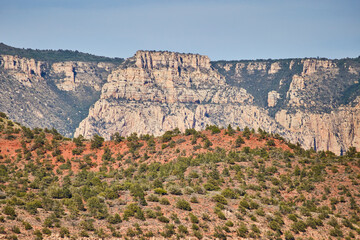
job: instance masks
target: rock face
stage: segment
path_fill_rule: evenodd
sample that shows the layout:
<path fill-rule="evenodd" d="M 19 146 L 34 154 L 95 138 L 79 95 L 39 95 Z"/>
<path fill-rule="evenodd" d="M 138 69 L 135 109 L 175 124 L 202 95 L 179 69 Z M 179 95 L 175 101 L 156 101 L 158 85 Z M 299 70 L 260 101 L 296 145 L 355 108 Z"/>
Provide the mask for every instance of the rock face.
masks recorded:
<path fill-rule="evenodd" d="M 58 62 L 40 61 L 34 59 L 10 55 L 0 55 L 0 111 L 4 112 L 12 119 L 30 127 L 45 127 L 50 128 L 54 127 L 67 136 L 71 136 L 82 119 L 87 116 L 89 108 L 99 97 L 102 86 L 105 82 L 110 71 L 116 66 L 112 63 L 83 62 L 75 61 Z"/>
<path fill-rule="evenodd" d="M 90 110 L 88 118 L 81 122 L 79 127 L 76 131 L 75 135 L 81 134 L 88 138 L 97 133 L 107 138 L 114 132 L 119 132 L 123 135 L 127 135 L 133 132 L 144 134 L 148 133 L 157 135 L 176 127 L 183 131 L 187 128 L 203 129 L 208 124 L 219 124 L 234 123 L 238 117 L 233 114 L 226 116 L 218 117 L 231 110 L 239 113 L 247 110 L 242 106 L 251 106 L 253 98 L 244 89 L 226 84 L 225 78 L 212 68 L 208 57 L 194 54 L 184 54 L 165 52 L 138 51 L 133 58 L 128 59 L 124 64 L 110 74 L 107 82 L 103 87 L 100 99 Z M 259 124 L 264 119 L 258 118 Z M 255 111 L 261 111 L 255 107 Z"/>
<path fill-rule="evenodd" d="M 359 99 L 360 93 L 359 75 L 360 69 L 360 58 L 354 59 L 330 60 L 316 59 L 268 60 L 263 60 L 257 71 L 247 71 L 248 67 L 254 65 L 253 61 L 230 62 L 214 62 L 213 66 L 227 79 L 227 83 L 244 88 L 254 97 L 254 104 L 268 111 L 277 124 L 272 130 L 277 133 L 279 129 L 284 129 L 288 132 L 279 133 L 285 138 L 302 144 L 304 148 L 315 148 L 319 150 L 332 151 L 337 154 L 344 152 L 352 145 L 360 149 L 360 125 Z"/>
<path fill-rule="evenodd" d="M 3 67 L 4 70 L 6 70 L 12 74 L 14 78 L 26 86 L 30 87 L 32 81 L 40 81 L 44 80 L 43 77 L 48 66 L 45 62 L 37 61 L 33 59 L 22 58 L 17 56 L 6 55 L 2 55 L 0 59 L 2 59 L 0 63 L 0 67 Z"/>
<path fill-rule="evenodd" d="M 83 135 L 88 138 L 97 133 L 109 139 L 112 133 L 118 132 L 125 137 L 131 133 L 162 135 L 165 131 L 178 127 L 182 131 L 188 128 L 202 129 L 208 124 L 216 124 L 222 126 L 229 124 L 243 128 L 247 126 L 257 129 L 259 126 L 269 132 L 278 133 L 292 142 L 299 142 L 306 148 L 313 148 L 332 151 L 337 154 L 353 146 L 360 148 L 360 119 L 359 104 L 355 97 L 360 95 L 358 77 L 360 70 L 360 63 L 358 59 L 343 61 L 316 59 L 301 59 L 228 62 L 224 61 L 211 63 L 208 57 L 194 54 L 185 54 L 165 52 L 138 51 L 133 57 L 128 59 L 109 75 L 107 83 L 103 86 L 100 98 L 90 109 L 88 117 L 82 121 L 76 131 L 75 135 Z"/>
<path fill-rule="evenodd" d="M 354 107 L 341 107 L 330 113 L 317 114 L 308 112 L 299 111 L 293 114 L 285 112 L 287 110 L 282 110 L 277 113 L 275 118 L 277 122 L 292 133 L 296 133 L 301 136 L 302 144 L 308 147 L 313 147 L 319 150 L 331 151 L 338 154 L 347 150 L 349 146 L 356 146 L 358 149 L 360 145 L 360 102 Z"/>
<path fill-rule="evenodd" d="M 63 60 L 57 61 L 45 51 L 40 54 L 47 54 L 47 61 L 24 56 L 38 56 L 40 51 L 15 49 L 25 55 L 7 54 L 0 54 L 0 111 L 4 112 L 14 120 L 31 127 L 54 127 L 67 136 L 82 134 L 89 139 L 95 133 L 108 138 L 117 131 L 124 136 L 132 133 L 160 135 L 177 127 L 183 131 L 187 128 L 203 129 L 208 124 L 214 124 L 225 127 L 229 124 L 243 128 L 247 126 L 255 129 L 259 127 L 269 132 L 277 133 L 293 142 L 299 142 L 305 148 L 313 148 L 332 151 L 337 154 L 346 151 L 351 145 L 360 149 L 360 58 L 335 60 L 323 59 L 304 59 L 223 61 L 211 62 L 208 57 L 195 54 L 185 54 L 163 51 L 139 51 L 125 62 L 99 61 L 107 58 L 63 51 L 50 53 L 60 54 Z M 0 51 L 15 52 L 13 48 L 0 44 Z M 85 61 L 68 59 L 69 54 Z"/>
<path fill-rule="evenodd" d="M 270 91 L 268 94 L 268 107 L 275 107 L 278 101 L 279 98 L 280 100 L 280 94 L 278 92 L 274 91 Z"/>

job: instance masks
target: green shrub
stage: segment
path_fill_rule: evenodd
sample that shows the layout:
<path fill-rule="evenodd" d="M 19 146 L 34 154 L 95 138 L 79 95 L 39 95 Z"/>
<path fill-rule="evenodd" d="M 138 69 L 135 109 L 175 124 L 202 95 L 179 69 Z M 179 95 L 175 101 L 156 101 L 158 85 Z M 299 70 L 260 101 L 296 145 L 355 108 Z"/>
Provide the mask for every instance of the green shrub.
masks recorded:
<path fill-rule="evenodd" d="M 269 228 L 273 230 L 274 231 L 280 231 L 281 228 L 280 227 L 279 223 L 273 220 L 269 222 Z"/>
<path fill-rule="evenodd" d="M 94 149 L 101 148 L 103 144 L 104 140 L 104 138 L 99 136 L 100 135 L 95 134 L 91 140 L 91 149 Z"/>
<path fill-rule="evenodd" d="M 259 228 L 254 224 L 251 225 L 251 230 L 255 233 L 260 233 L 261 232 Z"/>
<path fill-rule="evenodd" d="M 13 232 L 17 234 L 18 234 L 22 233 L 20 232 L 20 228 L 18 226 L 14 226 L 11 228 L 12 232 Z"/>
<path fill-rule="evenodd" d="M 170 186 L 168 189 L 169 193 L 173 194 L 174 195 L 182 195 L 182 191 L 181 191 L 180 187 L 176 186 L 172 185 L 174 186 Z"/>
<path fill-rule="evenodd" d="M 290 231 L 286 231 L 285 234 L 285 240 L 295 240 L 295 238 L 291 232 Z"/>
<path fill-rule="evenodd" d="M 193 231 L 194 236 L 198 239 L 202 239 L 203 237 L 203 236 L 200 231 L 196 230 Z"/>
<path fill-rule="evenodd" d="M 60 237 L 63 238 L 66 236 L 66 237 L 70 237 L 70 231 L 65 227 L 61 227 L 60 230 Z"/>
<path fill-rule="evenodd" d="M 161 140 L 161 141 L 165 143 L 165 142 L 169 142 L 172 138 L 173 134 L 172 131 L 167 131 L 162 135 Z"/>
<path fill-rule="evenodd" d="M 30 223 L 26 222 L 23 222 L 23 223 L 25 230 L 29 230 L 33 229 L 33 228 Z"/>
<path fill-rule="evenodd" d="M 155 212 L 150 209 L 147 209 L 145 212 L 148 218 L 156 218 L 157 217 Z"/>
<path fill-rule="evenodd" d="M 289 219 L 295 222 L 299 221 L 298 220 L 296 216 L 297 215 L 291 214 L 289 214 L 288 217 Z"/>
<path fill-rule="evenodd" d="M 203 213 L 202 218 L 204 221 L 211 221 L 210 217 L 207 213 Z"/>
<path fill-rule="evenodd" d="M 159 221 L 165 223 L 169 223 L 170 221 L 168 218 L 162 215 L 163 216 L 159 216 L 158 219 Z"/>
<path fill-rule="evenodd" d="M 240 136 L 239 135 L 235 142 L 235 147 L 237 148 L 241 147 L 241 145 L 245 143 L 244 139 Z"/>
<path fill-rule="evenodd" d="M 330 233 L 330 236 L 337 237 L 343 237 L 343 233 L 340 228 L 336 227 L 332 228 L 334 229 L 331 229 L 329 233 Z"/>
<path fill-rule="evenodd" d="M 221 130 L 215 125 L 209 125 L 211 126 L 206 126 L 206 130 L 210 130 L 212 134 L 216 134 L 221 132 Z"/>
<path fill-rule="evenodd" d="M 239 205 L 244 208 L 246 209 L 250 209 L 250 205 L 246 199 L 244 198 L 240 201 Z"/>
<path fill-rule="evenodd" d="M 178 228 L 178 232 L 184 234 L 188 234 L 188 230 L 186 226 L 182 225 L 179 225 Z"/>
<path fill-rule="evenodd" d="M 234 199 L 236 199 L 238 195 L 235 191 L 229 188 L 225 188 L 227 189 L 224 189 L 221 193 L 224 197 Z"/>
<path fill-rule="evenodd" d="M 117 133 L 112 134 L 110 138 L 110 140 L 114 141 L 116 144 L 117 144 L 123 141 L 124 139 L 125 138 L 121 136 L 119 132 L 115 132 Z"/>
<path fill-rule="evenodd" d="M 226 220 L 227 219 L 224 213 L 220 210 L 217 210 L 216 208 L 215 212 L 219 219 L 224 220 Z"/>
<path fill-rule="evenodd" d="M 170 205 L 170 203 L 168 199 L 164 197 L 160 199 L 160 204 L 165 205 Z"/>
<path fill-rule="evenodd" d="M 13 217 L 16 217 L 17 215 L 14 208 L 8 205 L 6 205 L 3 209 L 3 213 L 6 215 Z"/>
<path fill-rule="evenodd" d="M 197 131 L 193 128 L 191 129 L 186 129 L 184 135 L 186 136 L 193 135 L 197 134 Z"/>
<path fill-rule="evenodd" d="M 275 141 L 272 139 L 271 139 L 267 141 L 266 144 L 268 146 L 275 146 Z"/>
<path fill-rule="evenodd" d="M 234 225 L 234 223 L 233 222 L 229 220 L 230 221 L 228 221 L 224 224 L 229 227 L 233 227 Z"/>
<path fill-rule="evenodd" d="M 237 235 L 240 237 L 246 238 L 248 233 L 248 229 L 246 225 L 243 223 L 241 223 L 239 228 L 237 230 Z"/>
<path fill-rule="evenodd" d="M 190 211 L 192 210 L 190 205 L 187 201 L 183 199 L 179 199 L 176 203 L 176 207 L 183 210 Z"/>
<path fill-rule="evenodd" d="M 205 190 L 210 191 L 215 191 L 220 190 L 220 187 L 208 182 L 203 185 Z"/>
<path fill-rule="evenodd" d="M 156 188 L 155 190 L 154 188 L 154 193 L 161 195 L 166 195 L 167 193 L 167 191 L 165 189 L 161 188 Z"/>
<path fill-rule="evenodd" d="M 45 228 L 42 229 L 42 233 L 46 235 L 51 235 L 51 233 L 52 233 L 50 229 L 45 227 Z"/>
<path fill-rule="evenodd" d="M 108 217 L 108 222 L 111 224 L 117 224 L 122 222 L 120 215 L 117 213 L 115 215 L 111 216 Z"/>
<path fill-rule="evenodd" d="M 197 200 L 196 196 L 192 196 L 190 199 L 190 202 L 193 203 L 199 203 L 198 198 Z"/>
<path fill-rule="evenodd" d="M 301 221 L 296 222 L 291 225 L 291 229 L 294 233 L 305 232 L 306 232 L 307 225 L 303 221 L 299 220 Z"/>
<path fill-rule="evenodd" d="M 213 196 L 212 199 L 214 201 L 222 204 L 227 205 L 227 201 L 225 197 L 222 195 L 216 194 L 218 195 Z"/>
<path fill-rule="evenodd" d="M 191 222 L 196 224 L 200 223 L 199 222 L 198 218 L 193 214 L 191 213 L 189 214 L 190 220 Z"/>
<path fill-rule="evenodd" d="M 153 194 L 152 194 L 148 196 L 147 199 L 149 202 L 159 202 L 159 197 Z"/>
<path fill-rule="evenodd" d="M 162 232 L 161 233 L 162 236 L 166 238 L 170 238 L 171 236 L 175 234 L 175 226 L 172 224 L 166 224 L 165 227 L 164 231 Z"/>

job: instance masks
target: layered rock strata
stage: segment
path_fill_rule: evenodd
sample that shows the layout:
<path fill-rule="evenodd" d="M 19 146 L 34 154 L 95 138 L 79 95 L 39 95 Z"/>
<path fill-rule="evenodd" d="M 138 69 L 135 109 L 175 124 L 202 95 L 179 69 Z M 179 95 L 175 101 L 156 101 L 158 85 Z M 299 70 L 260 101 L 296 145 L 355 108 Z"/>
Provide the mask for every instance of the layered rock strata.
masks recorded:
<path fill-rule="evenodd" d="M 151 134 L 160 135 L 166 131 L 177 127 L 183 131 L 187 128 L 203 129 L 208 124 L 216 124 L 220 125 L 231 124 L 243 127 L 247 125 L 270 126 L 276 123 L 260 109 L 252 105 L 253 98 L 245 89 L 227 84 L 224 77 L 212 68 L 208 57 L 194 54 L 184 54 L 168 52 L 160 52 L 138 51 L 133 58 L 128 59 L 123 66 L 114 71 L 108 76 L 108 81 L 103 87 L 101 97 L 89 111 L 89 116 L 81 123 L 75 134 L 90 137 L 96 133 L 108 138 L 115 132 L 119 132 L 125 136 L 133 132 L 141 134 Z"/>
<path fill-rule="evenodd" d="M 211 63 L 208 57 L 195 54 L 185 54 L 166 52 L 138 51 L 135 55 L 110 74 L 107 83 L 103 86 L 100 99 L 91 107 L 88 117 L 82 121 L 76 131 L 75 135 L 83 135 L 89 139 L 95 133 L 108 138 L 117 131 L 125 137 L 133 132 L 160 135 L 167 131 L 177 127 L 182 131 L 188 128 L 203 129 L 208 124 L 225 126 L 229 124 L 243 128 L 247 126 L 257 129 L 259 126 L 269 132 L 278 133 L 290 141 L 301 143 L 304 148 L 314 148 L 318 150 L 328 150 L 336 153 L 345 152 L 351 145 L 360 148 L 359 104 L 355 98 L 358 93 L 351 89 L 359 87 L 357 80 L 360 68 L 359 61 L 340 62 L 333 60 L 314 59 L 272 60 L 228 62 L 217 62 Z"/>
<path fill-rule="evenodd" d="M 101 88 L 106 81 L 108 75 L 115 65 L 111 63 L 83 62 L 72 61 L 62 62 L 55 62 L 39 61 L 32 59 L 17 56 L 7 55 L 0 55 L 0 111 L 4 112 L 12 119 L 30 127 L 39 127 L 56 128 L 63 134 L 67 136 L 72 136 L 80 121 L 87 116 L 89 107 L 99 98 Z"/>

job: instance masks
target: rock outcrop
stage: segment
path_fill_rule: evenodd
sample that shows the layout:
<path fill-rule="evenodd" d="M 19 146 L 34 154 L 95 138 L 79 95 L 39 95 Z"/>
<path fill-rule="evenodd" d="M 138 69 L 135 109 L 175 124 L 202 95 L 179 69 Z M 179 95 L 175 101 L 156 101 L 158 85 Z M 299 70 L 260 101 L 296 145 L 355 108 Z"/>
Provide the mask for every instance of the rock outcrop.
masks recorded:
<path fill-rule="evenodd" d="M 244 88 L 254 97 L 254 104 L 268 110 L 270 115 L 274 117 L 277 126 L 273 131 L 277 132 L 278 128 L 288 130 L 289 134 L 285 131 L 282 136 L 294 142 L 299 142 L 307 149 L 312 147 L 318 150 L 332 151 L 337 154 L 344 152 L 351 146 L 360 147 L 359 137 L 360 133 L 359 120 L 360 122 L 359 102 L 357 98 L 360 94 L 359 74 L 360 70 L 360 59 L 333 60 L 315 59 L 294 59 L 290 60 L 261 60 L 262 64 L 257 64 L 257 71 L 253 70 L 254 61 L 226 62 L 216 62 L 212 65 L 226 77 L 228 83 Z M 263 73 L 267 70 L 268 74 Z"/>
<path fill-rule="evenodd" d="M 108 139 L 113 133 L 118 132 L 125 136 L 131 133 L 162 135 L 165 131 L 178 127 L 182 131 L 188 128 L 204 129 L 207 124 L 225 126 L 229 124 L 243 128 L 247 126 L 255 129 L 259 127 L 269 132 L 278 133 L 288 140 L 302 144 L 304 148 L 312 148 L 332 151 L 337 154 L 344 152 L 351 146 L 360 147 L 360 112 L 359 108 L 360 90 L 360 58 L 335 60 L 323 59 L 305 59 L 221 61 L 211 62 L 208 57 L 195 54 L 185 54 L 163 51 L 139 51 L 132 57 L 123 62 L 114 63 L 111 59 L 107 62 L 96 61 L 103 58 L 80 53 L 63 51 L 59 53 L 64 60 L 73 55 L 80 59 L 92 59 L 92 61 L 55 61 L 47 54 L 49 60 L 34 59 L 24 56 L 45 54 L 40 51 L 15 49 L 1 45 L 8 52 L 18 52 L 25 55 L 0 54 L 0 109 L 14 120 L 31 127 L 54 127 L 67 136 L 82 134 L 89 139 L 95 132 Z"/>
<path fill-rule="evenodd" d="M 3 69 L 8 71 L 12 74 L 14 78 L 26 86 L 30 87 L 32 81 L 39 81 L 44 80 L 43 77 L 49 65 L 44 62 L 40 61 L 36 61 L 33 59 L 29 59 L 16 56 L 6 55 L 2 55 L 0 58 L 0 65 Z"/>
<path fill-rule="evenodd" d="M 314 149 L 319 150 L 331 151 L 337 154 L 344 152 L 351 146 L 360 147 L 360 102 L 354 107 L 341 107 L 329 113 L 318 114 L 305 111 L 299 111 L 295 113 L 287 113 L 286 110 L 282 110 L 276 113 L 276 121 L 287 130 L 297 135 L 298 137 L 297 141 L 301 142 L 304 147 L 308 148 L 313 147 Z"/>
<path fill-rule="evenodd" d="M 123 136 L 135 132 L 142 134 L 151 134 L 160 135 L 166 131 L 177 127 L 183 131 L 187 128 L 203 129 L 208 124 L 226 125 L 231 124 L 243 127 L 252 124 L 264 125 L 269 126 L 275 123 L 266 113 L 252 104 L 253 98 L 245 89 L 227 84 L 225 78 L 212 68 L 208 57 L 194 54 L 186 54 L 162 52 L 138 51 L 133 58 L 128 59 L 123 65 L 109 75 L 108 82 L 104 85 L 100 99 L 89 111 L 89 116 L 81 123 L 75 134 L 90 137 L 96 133 L 108 138 L 115 132 L 120 132 Z"/>
<path fill-rule="evenodd" d="M 359 105 L 354 99 L 358 93 L 350 91 L 356 84 L 356 78 L 359 72 L 359 61 L 349 61 L 344 71 L 344 63 L 339 63 L 333 60 L 309 59 L 220 62 L 211 63 L 207 57 L 194 54 L 183 54 L 167 52 L 138 51 L 135 56 L 127 60 L 109 75 L 107 83 L 103 86 L 100 99 L 91 107 L 88 117 L 82 121 L 76 131 L 75 135 L 83 135 L 89 139 L 95 133 L 110 139 L 111 134 L 118 132 L 125 137 L 131 133 L 162 135 L 165 131 L 178 127 L 182 131 L 188 128 L 203 129 L 208 123 L 223 126 L 230 124 L 242 128 L 248 126 L 256 129 L 259 127 L 269 132 L 278 133 L 290 141 L 301 143 L 304 147 L 332 151 L 338 154 L 352 146 L 360 147 L 359 136 L 359 124 L 360 118 Z M 348 96 L 341 97 L 348 92 Z"/>
<path fill-rule="evenodd" d="M 270 91 L 268 94 L 268 107 L 275 107 L 279 99 L 281 98 L 279 93 L 275 91 Z"/>
<path fill-rule="evenodd" d="M 54 62 L 37 60 L 18 56 L 8 55 L 0 55 L 0 111 L 4 112 L 12 119 L 30 127 L 45 127 L 50 128 L 54 127 L 67 136 L 72 136 L 75 129 L 79 123 L 88 113 L 88 109 L 99 97 L 101 89 L 106 80 L 109 73 L 116 65 L 112 63 L 68 61 L 64 62 Z"/>

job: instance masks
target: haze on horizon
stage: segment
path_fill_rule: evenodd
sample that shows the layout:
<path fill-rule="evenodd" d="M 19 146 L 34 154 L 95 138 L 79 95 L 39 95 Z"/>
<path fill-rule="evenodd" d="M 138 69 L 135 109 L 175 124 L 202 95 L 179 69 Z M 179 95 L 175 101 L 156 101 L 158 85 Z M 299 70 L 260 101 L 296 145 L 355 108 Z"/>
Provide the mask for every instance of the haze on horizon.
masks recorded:
<path fill-rule="evenodd" d="M 360 0 L 320 0 L 316 1 L 308 0 L 301 1 L 287 0 L 227 0 L 223 1 L 207 0 L 180 1 L 158 0 L 151 1 L 139 0 L 105 0 L 101 1 L 89 0 L 31 0 L 0 0 L 0 41 L 13 47 L 43 49 L 70 49 L 110 57 L 130 57 L 138 50 L 166 50 L 207 55 L 213 60 L 300 58 L 305 57 L 320 57 L 333 58 L 356 57 L 360 56 Z"/>

